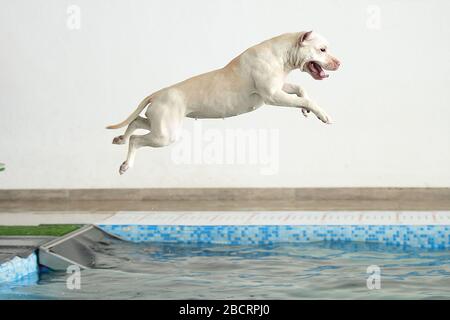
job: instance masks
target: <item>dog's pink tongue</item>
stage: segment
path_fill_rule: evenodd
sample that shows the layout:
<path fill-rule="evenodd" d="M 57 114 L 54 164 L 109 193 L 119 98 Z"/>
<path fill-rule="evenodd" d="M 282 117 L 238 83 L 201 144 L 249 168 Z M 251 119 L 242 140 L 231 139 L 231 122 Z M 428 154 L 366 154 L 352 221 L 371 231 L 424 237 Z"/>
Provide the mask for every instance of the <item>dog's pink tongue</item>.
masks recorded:
<path fill-rule="evenodd" d="M 314 70 L 318 73 L 320 73 L 322 71 L 322 67 L 317 63 L 314 62 L 313 64 Z"/>
<path fill-rule="evenodd" d="M 330 75 L 326 74 L 325 73 L 321 68 L 320 73 L 320 77 L 322 78 L 326 78 Z"/>

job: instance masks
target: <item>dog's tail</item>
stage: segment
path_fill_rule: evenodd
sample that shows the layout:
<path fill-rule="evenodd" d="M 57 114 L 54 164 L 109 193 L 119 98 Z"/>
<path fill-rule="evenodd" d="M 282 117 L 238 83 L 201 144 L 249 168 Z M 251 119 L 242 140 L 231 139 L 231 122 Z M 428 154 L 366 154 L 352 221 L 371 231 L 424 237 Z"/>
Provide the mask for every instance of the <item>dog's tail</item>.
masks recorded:
<path fill-rule="evenodd" d="M 148 96 L 141 102 L 137 108 L 127 119 L 120 123 L 113 125 L 107 126 L 106 129 L 118 129 L 123 127 L 127 125 L 137 118 L 138 116 L 142 111 L 146 107 L 152 102 L 152 98 L 153 98 L 155 94 L 151 94 L 153 95 Z"/>

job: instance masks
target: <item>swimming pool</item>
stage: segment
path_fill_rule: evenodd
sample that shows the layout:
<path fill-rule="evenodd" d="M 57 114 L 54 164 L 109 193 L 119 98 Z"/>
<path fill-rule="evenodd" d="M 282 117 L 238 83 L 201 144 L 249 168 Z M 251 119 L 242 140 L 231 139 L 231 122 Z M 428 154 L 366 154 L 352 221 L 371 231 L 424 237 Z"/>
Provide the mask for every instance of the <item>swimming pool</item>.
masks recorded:
<path fill-rule="evenodd" d="M 96 258 L 93 267 L 79 272 L 80 289 L 70 289 L 67 282 L 71 274 L 46 270 L 23 277 L 20 281 L 1 285 L 0 299 L 235 299 L 450 299 L 450 212 L 444 212 L 250 212 L 223 213 L 219 212 L 167 212 L 161 213 L 123 212 L 98 223 L 98 227 L 123 240 L 113 238 L 91 243 Z"/>
<path fill-rule="evenodd" d="M 148 243 L 136 244 L 115 240 L 108 243 L 98 244 L 97 250 L 99 259 L 96 268 L 81 271 L 81 289 L 69 290 L 66 285 L 68 275 L 64 272 L 44 272 L 39 275 L 30 276 L 28 283 L 11 284 L 0 289 L 0 299 L 212 299 L 450 299 L 450 252 L 446 250 L 407 249 L 377 244 L 367 244 L 351 242 L 323 242 L 303 244 L 284 244 L 255 246 L 199 245 Z M 367 267 L 376 265 L 381 269 L 380 289 L 369 290 L 367 286 Z"/>

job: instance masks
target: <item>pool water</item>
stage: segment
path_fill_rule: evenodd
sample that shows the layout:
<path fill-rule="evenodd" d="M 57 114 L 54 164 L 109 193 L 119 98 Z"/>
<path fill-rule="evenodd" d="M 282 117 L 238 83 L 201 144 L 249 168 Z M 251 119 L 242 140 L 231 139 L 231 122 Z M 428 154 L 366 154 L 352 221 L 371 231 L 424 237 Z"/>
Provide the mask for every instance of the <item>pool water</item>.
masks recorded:
<path fill-rule="evenodd" d="M 264 246 L 186 245 L 174 244 L 136 244 L 114 240 L 96 245 L 97 268 L 81 271 L 81 289 L 68 290 L 66 283 L 69 274 L 62 272 L 43 272 L 39 275 L 31 276 L 29 282 L 4 285 L 0 288 L 0 299 L 450 299 L 450 251 L 392 247 L 377 244 L 326 242 L 303 244 L 283 244 Z M 381 272 L 380 289 L 369 290 L 367 286 L 367 268 L 372 265 L 378 266 Z"/>

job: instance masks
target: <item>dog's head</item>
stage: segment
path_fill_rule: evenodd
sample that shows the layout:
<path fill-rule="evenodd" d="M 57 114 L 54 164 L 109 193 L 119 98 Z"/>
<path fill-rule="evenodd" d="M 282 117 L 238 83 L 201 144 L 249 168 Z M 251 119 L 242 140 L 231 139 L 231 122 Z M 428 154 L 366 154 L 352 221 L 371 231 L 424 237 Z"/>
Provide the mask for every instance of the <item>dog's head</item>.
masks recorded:
<path fill-rule="evenodd" d="M 315 80 L 323 80 L 329 76 L 324 70 L 336 71 L 340 65 L 340 61 L 329 52 L 328 43 L 324 38 L 315 32 L 310 31 L 308 32 L 302 32 L 298 40 L 298 49 L 301 59 L 300 70 L 309 73 Z"/>

